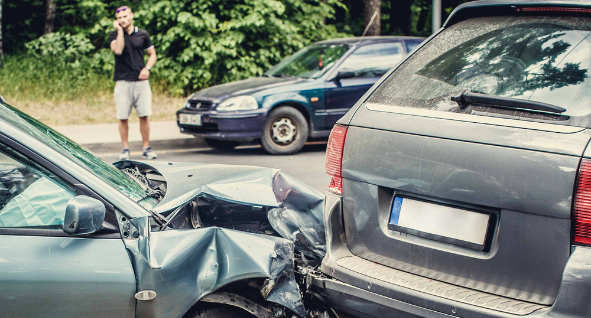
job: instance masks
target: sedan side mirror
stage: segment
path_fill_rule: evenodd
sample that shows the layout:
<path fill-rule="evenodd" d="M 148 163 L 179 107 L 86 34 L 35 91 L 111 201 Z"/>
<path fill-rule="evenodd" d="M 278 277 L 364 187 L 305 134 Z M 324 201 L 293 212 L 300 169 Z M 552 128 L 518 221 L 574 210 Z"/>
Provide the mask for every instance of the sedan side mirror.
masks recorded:
<path fill-rule="evenodd" d="M 74 235 L 90 234 L 95 233 L 103 229 L 103 224 L 105 217 L 106 209 L 104 204 L 100 201 L 90 197 L 82 195 L 79 195 L 69 201 L 66 208 L 63 227 L 63 231 L 69 234 Z"/>
<path fill-rule="evenodd" d="M 336 81 L 338 81 L 342 79 L 352 78 L 356 76 L 355 72 L 349 71 L 339 71 L 336 76 L 335 76 L 333 80 Z"/>

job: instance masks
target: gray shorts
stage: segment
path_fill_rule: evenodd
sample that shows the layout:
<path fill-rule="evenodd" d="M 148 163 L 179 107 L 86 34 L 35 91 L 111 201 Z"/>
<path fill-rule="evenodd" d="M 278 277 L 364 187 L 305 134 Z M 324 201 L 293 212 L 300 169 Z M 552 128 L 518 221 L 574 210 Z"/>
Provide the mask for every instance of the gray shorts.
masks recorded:
<path fill-rule="evenodd" d="M 117 118 L 121 120 L 125 120 L 129 117 L 132 107 L 135 107 L 138 117 L 144 117 L 152 115 L 152 94 L 150 85 L 148 80 L 144 80 L 142 81 L 116 81 L 114 92 L 115 105 L 116 105 Z"/>

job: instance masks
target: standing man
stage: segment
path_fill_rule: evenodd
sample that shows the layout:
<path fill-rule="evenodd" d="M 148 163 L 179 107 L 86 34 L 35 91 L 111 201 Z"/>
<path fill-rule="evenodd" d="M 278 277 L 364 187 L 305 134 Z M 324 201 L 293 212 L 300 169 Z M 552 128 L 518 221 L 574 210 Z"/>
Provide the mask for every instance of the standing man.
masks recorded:
<path fill-rule="evenodd" d="M 152 113 L 152 94 L 148 79 L 152 68 L 157 59 L 155 50 L 148 33 L 133 25 L 133 13 L 130 7 L 122 6 L 116 10 L 116 19 L 113 23 L 115 30 L 109 34 L 110 49 L 115 53 L 114 79 L 116 83 L 114 93 L 115 103 L 123 149 L 119 157 L 121 159 L 130 159 L 130 154 L 128 140 L 128 119 L 132 107 L 135 107 L 140 121 L 140 127 L 143 143 L 143 158 L 150 159 L 156 159 L 158 155 L 149 147 L 149 123 L 148 118 Z M 148 62 L 144 64 L 144 51 L 148 54 Z"/>

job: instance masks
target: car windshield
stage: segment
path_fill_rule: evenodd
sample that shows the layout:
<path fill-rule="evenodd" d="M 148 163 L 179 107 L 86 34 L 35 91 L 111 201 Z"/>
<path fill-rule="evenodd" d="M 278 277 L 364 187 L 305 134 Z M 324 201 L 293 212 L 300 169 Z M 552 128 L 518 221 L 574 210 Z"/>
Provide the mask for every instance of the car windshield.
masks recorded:
<path fill-rule="evenodd" d="M 464 21 L 450 27 L 434 38 L 417 52 L 385 81 L 368 100 L 368 102 L 395 106 L 420 108 L 480 115 L 485 114 L 507 115 L 521 119 L 550 121 L 556 123 L 585 126 L 590 124 L 591 106 L 591 84 L 589 71 L 591 58 L 591 19 L 572 17 L 557 17 L 523 16 L 519 17 L 499 17 L 477 18 Z M 493 105 L 474 105 L 463 109 L 449 97 L 462 89 L 492 95 L 541 102 L 554 105 L 567 109 L 563 114 L 552 114 L 538 111 L 500 108 Z"/>
<path fill-rule="evenodd" d="M 333 44 L 329 45 L 314 45 L 304 48 L 293 55 L 285 59 L 265 73 L 266 76 L 291 76 L 314 79 L 321 76 L 334 65 L 334 64 L 350 47 L 345 44 Z"/>
<path fill-rule="evenodd" d="M 90 172 L 99 177 L 110 185 L 135 201 L 140 203 L 145 209 L 152 209 L 157 203 L 156 199 L 150 197 L 146 197 L 147 191 L 125 174 L 112 165 L 91 153 L 76 143 L 51 128 L 20 111 L 0 101 L 0 117 L 5 121 L 40 141 L 71 160 Z"/>

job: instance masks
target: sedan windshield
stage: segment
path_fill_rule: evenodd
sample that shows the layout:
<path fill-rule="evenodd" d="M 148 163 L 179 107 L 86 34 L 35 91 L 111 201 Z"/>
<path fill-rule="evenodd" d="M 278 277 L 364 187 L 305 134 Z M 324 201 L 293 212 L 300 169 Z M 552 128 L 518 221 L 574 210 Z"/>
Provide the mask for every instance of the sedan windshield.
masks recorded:
<path fill-rule="evenodd" d="M 589 70 L 591 66 L 591 19 L 570 17 L 549 17 L 524 16 L 510 17 L 477 18 L 461 22 L 445 30 L 418 51 L 386 80 L 370 98 L 367 102 L 397 106 L 419 108 L 480 115 L 493 113 L 531 120 L 541 120 L 564 124 L 585 126 L 590 124 L 591 110 L 591 84 Z M 501 104 L 495 105 L 473 105 L 462 109 L 449 97 L 464 89 L 477 93 L 550 104 L 566 110 L 560 114 L 528 109 L 509 109 Z"/>
<path fill-rule="evenodd" d="M 279 77 L 286 76 L 290 76 L 315 79 L 321 76 L 334 65 L 334 64 L 350 47 L 344 44 L 333 44 L 331 45 L 314 45 L 304 48 L 293 55 L 285 59 L 265 73 L 266 76 L 274 76 Z"/>
<path fill-rule="evenodd" d="M 147 191 L 129 177 L 112 165 L 104 161 L 100 158 L 89 152 L 79 145 L 49 127 L 14 108 L 4 103 L 0 102 L 0 117 L 5 121 L 40 141 L 71 160 L 85 169 L 99 177 L 113 187 L 140 204 L 150 210 L 158 201 L 147 197 Z"/>

